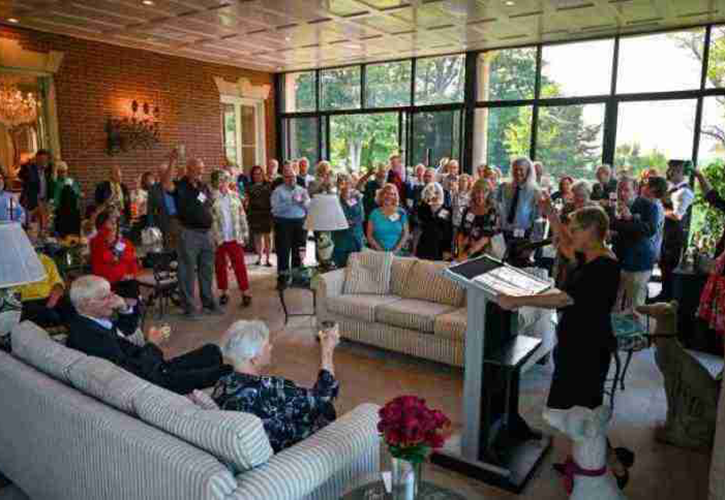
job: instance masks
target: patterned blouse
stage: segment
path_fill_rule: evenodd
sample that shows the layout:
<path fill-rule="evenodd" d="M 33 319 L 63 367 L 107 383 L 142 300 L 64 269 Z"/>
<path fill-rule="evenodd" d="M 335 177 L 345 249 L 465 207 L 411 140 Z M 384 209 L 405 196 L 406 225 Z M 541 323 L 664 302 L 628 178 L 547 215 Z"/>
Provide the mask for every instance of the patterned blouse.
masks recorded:
<path fill-rule="evenodd" d="M 336 412 L 332 402 L 338 397 L 339 383 L 330 372 L 322 369 L 312 390 L 298 386 L 293 382 L 280 377 L 256 376 L 235 372 L 220 378 L 211 396 L 222 410 L 240 411 L 254 414 L 261 419 L 273 450 L 276 453 L 303 440 L 336 419 Z"/>

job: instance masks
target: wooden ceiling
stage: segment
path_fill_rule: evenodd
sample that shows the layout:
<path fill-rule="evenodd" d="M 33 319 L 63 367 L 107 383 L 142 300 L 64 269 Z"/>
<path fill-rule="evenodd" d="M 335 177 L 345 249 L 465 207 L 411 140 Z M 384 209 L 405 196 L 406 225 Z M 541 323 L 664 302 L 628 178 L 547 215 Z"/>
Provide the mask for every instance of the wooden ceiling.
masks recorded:
<path fill-rule="evenodd" d="M 545 41 L 570 40 L 620 33 L 644 32 L 725 20 L 725 0 L 0 0 L 0 23 L 14 25 L 201 60 L 273 72 L 519 45 Z"/>

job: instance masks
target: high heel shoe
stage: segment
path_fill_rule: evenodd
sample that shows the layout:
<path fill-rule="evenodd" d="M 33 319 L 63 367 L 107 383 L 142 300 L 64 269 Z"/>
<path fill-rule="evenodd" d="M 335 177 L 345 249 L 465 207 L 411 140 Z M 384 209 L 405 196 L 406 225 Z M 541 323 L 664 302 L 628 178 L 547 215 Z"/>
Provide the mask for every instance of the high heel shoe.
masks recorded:
<path fill-rule="evenodd" d="M 617 484 L 618 487 L 621 491 L 625 488 L 628 483 L 630 478 L 629 469 L 625 467 L 623 475 L 622 473 L 622 475 L 615 474 L 617 473 L 612 472 Z"/>
<path fill-rule="evenodd" d="M 252 297 L 250 296 L 244 295 L 242 298 L 242 307 L 247 307 L 251 304 L 252 300 Z"/>

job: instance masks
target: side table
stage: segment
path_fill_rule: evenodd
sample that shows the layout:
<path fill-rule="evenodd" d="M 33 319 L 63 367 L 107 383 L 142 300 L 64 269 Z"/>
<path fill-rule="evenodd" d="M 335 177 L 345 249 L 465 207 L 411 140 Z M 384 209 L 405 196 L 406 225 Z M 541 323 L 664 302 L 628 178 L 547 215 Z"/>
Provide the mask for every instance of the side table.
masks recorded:
<path fill-rule="evenodd" d="M 316 313 L 316 293 L 311 284 L 311 274 L 315 270 L 311 268 L 297 268 L 289 271 L 287 277 L 288 279 L 278 285 L 278 292 L 280 300 L 285 316 L 285 324 L 286 326 L 290 317 L 314 316 Z M 285 292 L 290 289 L 297 289 L 306 290 L 312 293 L 312 297 L 313 305 L 312 312 L 300 312 L 290 313 L 287 306 L 285 298 Z"/>
<path fill-rule="evenodd" d="M 391 498 L 391 494 L 386 492 L 385 485 L 380 473 L 366 476 L 349 490 L 340 500 L 386 500 Z M 453 491 L 423 480 L 420 485 L 420 490 L 416 500 L 466 500 L 466 497 Z"/>

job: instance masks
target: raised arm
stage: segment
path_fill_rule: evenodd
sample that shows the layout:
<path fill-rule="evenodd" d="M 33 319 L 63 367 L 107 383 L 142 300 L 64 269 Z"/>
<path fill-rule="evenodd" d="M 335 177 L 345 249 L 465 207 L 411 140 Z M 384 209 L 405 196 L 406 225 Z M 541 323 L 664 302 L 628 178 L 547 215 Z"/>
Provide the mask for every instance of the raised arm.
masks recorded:
<path fill-rule="evenodd" d="M 169 153 L 168 168 L 164 172 L 161 179 L 161 183 L 165 191 L 171 193 L 175 192 L 176 188 L 174 181 L 177 171 L 178 153 L 176 149 L 174 149 Z"/>

